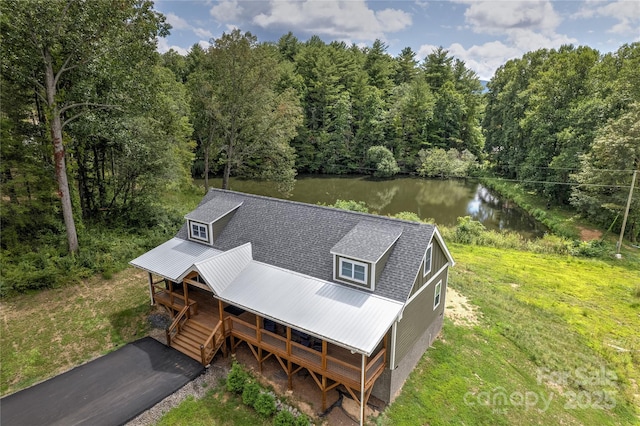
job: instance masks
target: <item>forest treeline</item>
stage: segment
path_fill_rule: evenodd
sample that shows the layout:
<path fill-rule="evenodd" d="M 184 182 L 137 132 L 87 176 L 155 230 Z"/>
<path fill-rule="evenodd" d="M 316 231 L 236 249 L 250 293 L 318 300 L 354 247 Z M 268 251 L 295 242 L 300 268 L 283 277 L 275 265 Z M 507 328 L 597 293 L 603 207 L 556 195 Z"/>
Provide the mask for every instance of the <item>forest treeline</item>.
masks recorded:
<path fill-rule="evenodd" d="M 1 133 L 2 250 L 15 258 L 64 241 L 68 251 L 76 253 L 97 223 L 137 232 L 144 229 L 172 229 L 176 221 L 159 202 L 163 193 L 181 191 L 193 176 L 221 175 L 226 186 L 230 176 L 275 180 L 287 191 L 298 173 L 367 173 L 384 178 L 399 173 L 444 177 L 466 177 L 480 170 L 517 181 L 558 204 L 572 204 L 579 212 L 608 227 L 619 215 L 626 200 L 632 170 L 640 167 L 640 44 L 634 43 L 604 55 L 589 47 L 564 46 L 556 50 L 541 49 L 505 63 L 490 81 L 486 94 L 476 74 L 442 47 L 420 60 L 409 46 L 394 58 L 380 39 L 365 48 L 336 41 L 327 43 L 316 36 L 302 42 L 289 32 L 276 42 L 262 43 L 253 35 L 234 30 L 213 41 L 207 50 L 195 44 L 185 57 L 172 50 L 160 56 L 156 50 L 156 38 L 165 36 L 171 28 L 148 0 L 114 0 L 91 3 L 7 0 L 0 3 Z M 634 199 L 626 235 L 635 242 L 640 231 L 640 200 Z"/>

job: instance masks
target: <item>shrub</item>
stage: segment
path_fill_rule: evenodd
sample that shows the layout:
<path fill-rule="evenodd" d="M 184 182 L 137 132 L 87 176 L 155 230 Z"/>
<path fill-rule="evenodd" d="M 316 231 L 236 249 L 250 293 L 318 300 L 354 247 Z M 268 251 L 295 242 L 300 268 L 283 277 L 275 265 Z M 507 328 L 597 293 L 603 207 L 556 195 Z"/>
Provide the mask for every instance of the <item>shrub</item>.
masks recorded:
<path fill-rule="evenodd" d="M 456 229 L 454 235 L 454 241 L 460 243 L 469 244 L 475 241 L 486 229 L 483 224 L 477 221 L 472 220 L 471 216 L 466 216 L 464 217 L 459 217 L 457 220 L 457 224 Z"/>
<path fill-rule="evenodd" d="M 300 414 L 299 416 L 295 418 L 295 426 L 308 426 L 312 423 L 311 422 L 308 417 L 304 414 Z"/>
<path fill-rule="evenodd" d="M 339 199 L 332 205 L 329 206 L 332 207 L 345 210 L 367 213 L 369 212 L 368 208 L 365 202 L 361 201 L 347 200 L 343 200 Z"/>
<path fill-rule="evenodd" d="M 252 381 L 248 380 L 245 383 L 244 388 L 242 392 L 242 400 L 244 404 L 250 406 L 254 406 L 257 399 L 260 394 L 260 386 L 256 383 Z"/>
<path fill-rule="evenodd" d="M 248 375 L 237 362 L 234 361 L 231 369 L 227 377 L 226 384 L 227 391 L 239 394 L 244 391 L 245 384 L 248 380 Z"/>
<path fill-rule="evenodd" d="M 276 410 L 276 405 L 274 396 L 269 393 L 261 393 L 257 398 L 254 404 L 254 408 L 259 415 L 265 418 L 267 418 L 274 414 Z"/>
<path fill-rule="evenodd" d="M 384 146 L 373 146 L 368 149 L 367 154 L 371 166 L 375 168 L 373 175 L 376 177 L 390 177 L 396 175 L 400 170 L 394 157 L 392 152 Z"/>
<path fill-rule="evenodd" d="M 413 212 L 404 211 L 396 214 L 393 217 L 404 220 L 418 222 L 422 222 L 422 220 L 417 214 Z"/>
<path fill-rule="evenodd" d="M 284 409 L 277 413 L 277 414 L 274 418 L 273 422 L 274 426 L 296 426 L 296 419 L 292 413 L 288 409 Z"/>
<path fill-rule="evenodd" d="M 598 257 L 604 255 L 606 249 L 606 245 L 603 241 L 597 240 L 593 240 L 591 241 L 575 241 L 573 246 L 570 250 L 570 253 L 575 256 L 592 257 Z"/>

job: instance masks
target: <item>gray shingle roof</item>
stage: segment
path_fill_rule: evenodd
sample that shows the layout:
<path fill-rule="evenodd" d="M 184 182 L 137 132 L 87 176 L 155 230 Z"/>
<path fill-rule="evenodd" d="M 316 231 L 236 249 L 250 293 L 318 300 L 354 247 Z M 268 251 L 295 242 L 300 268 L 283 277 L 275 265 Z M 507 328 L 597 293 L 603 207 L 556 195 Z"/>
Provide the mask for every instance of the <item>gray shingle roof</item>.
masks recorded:
<path fill-rule="evenodd" d="M 330 251 L 361 222 L 373 225 L 380 225 L 381 229 L 402 229 L 401 234 L 391 252 L 381 276 L 376 283 L 375 294 L 402 302 L 407 300 L 420 266 L 421 261 L 435 229 L 433 225 L 406 221 L 385 217 L 342 210 L 326 207 L 216 189 L 211 189 L 194 212 L 190 213 L 199 217 L 211 216 L 208 210 L 219 204 L 232 205 L 243 203 L 212 246 L 217 249 L 226 251 L 251 241 L 255 260 L 328 281 L 333 281 L 333 257 Z M 187 226 L 185 223 L 175 237 L 188 239 Z"/>
<path fill-rule="evenodd" d="M 402 227 L 400 226 L 383 223 L 367 221 L 360 221 L 331 249 L 331 252 L 348 257 L 371 262 L 377 262 L 387 251 L 400 236 L 402 233 Z"/>
<path fill-rule="evenodd" d="M 187 214 L 184 218 L 204 223 L 211 223 L 239 207 L 243 203 L 236 200 L 228 199 L 223 197 L 219 197 L 209 201 L 205 205 L 201 205 L 195 210 Z"/>

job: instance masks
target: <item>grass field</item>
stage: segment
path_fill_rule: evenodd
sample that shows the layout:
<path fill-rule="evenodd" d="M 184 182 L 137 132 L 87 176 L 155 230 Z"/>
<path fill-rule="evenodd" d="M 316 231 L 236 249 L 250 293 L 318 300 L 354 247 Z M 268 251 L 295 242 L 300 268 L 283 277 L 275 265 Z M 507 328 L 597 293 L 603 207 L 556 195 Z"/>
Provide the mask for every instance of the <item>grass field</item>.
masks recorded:
<path fill-rule="evenodd" d="M 189 397 L 177 407 L 166 414 L 158 423 L 159 426 L 216 426 L 247 425 L 264 426 L 271 425 L 273 422 L 261 419 L 254 410 L 244 405 L 240 396 L 227 392 L 224 386 L 219 386 L 214 389 L 210 390 L 205 397 L 199 400 L 195 400 L 191 397 Z"/>
<path fill-rule="evenodd" d="M 425 355 L 406 383 L 400 396 L 376 422 L 385 425 L 512 424 L 527 425 L 548 424 L 603 425 L 638 424 L 640 369 L 640 276 L 636 259 L 621 262 L 538 254 L 473 246 L 451 245 L 451 250 L 458 263 L 450 274 L 450 286 L 468 298 L 469 303 L 477 307 L 478 325 L 460 326 L 446 320 L 442 336 Z"/>
<path fill-rule="evenodd" d="M 1 371 L 0 391 L 2 395 L 14 392 L 67 370 L 146 335 L 149 327 L 147 318 L 150 308 L 146 274 L 131 267 L 107 280 L 97 276 L 74 285 L 24 294 L 1 300 L 2 321 L 0 328 L 0 341 Z"/>

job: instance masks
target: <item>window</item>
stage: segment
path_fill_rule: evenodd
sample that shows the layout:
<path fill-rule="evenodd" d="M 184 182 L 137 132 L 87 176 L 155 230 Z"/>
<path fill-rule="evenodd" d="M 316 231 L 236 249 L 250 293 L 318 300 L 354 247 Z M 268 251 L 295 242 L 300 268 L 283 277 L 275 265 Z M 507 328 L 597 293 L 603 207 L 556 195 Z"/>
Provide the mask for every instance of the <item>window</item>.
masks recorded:
<path fill-rule="evenodd" d="M 441 298 L 441 293 L 442 281 L 440 281 L 436 284 L 434 294 L 434 309 L 435 309 L 439 306 Z"/>
<path fill-rule="evenodd" d="M 359 282 L 367 285 L 367 265 L 363 263 L 341 259 L 340 260 L 339 277 Z"/>
<path fill-rule="evenodd" d="M 432 245 L 429 245 L 425 254 L 424 261 L 424 265 L 423 276 L 427 276 L 430 272 L 431 271 L 432 259 Z"/>
<path fill-rule="evenodd" d="M 204 241 L 208 241 L 208 237 L 207 226 L 195 223 L 191 223 L 191 238 L 196 239 Z"/>

